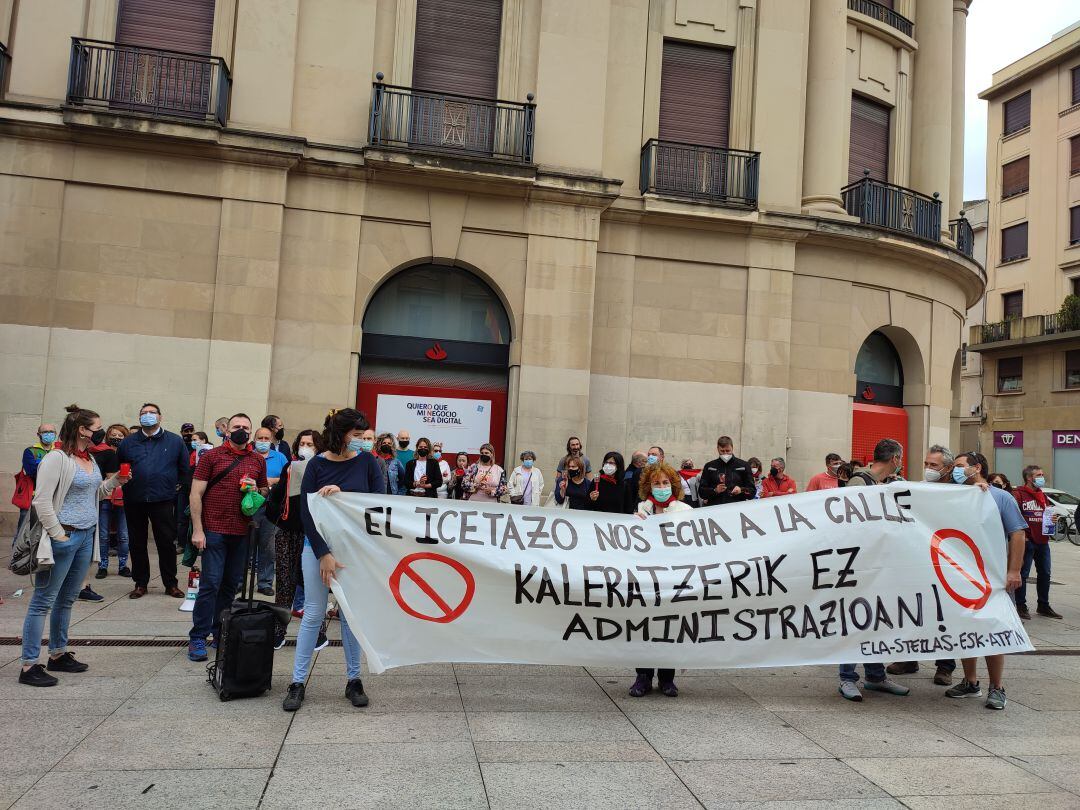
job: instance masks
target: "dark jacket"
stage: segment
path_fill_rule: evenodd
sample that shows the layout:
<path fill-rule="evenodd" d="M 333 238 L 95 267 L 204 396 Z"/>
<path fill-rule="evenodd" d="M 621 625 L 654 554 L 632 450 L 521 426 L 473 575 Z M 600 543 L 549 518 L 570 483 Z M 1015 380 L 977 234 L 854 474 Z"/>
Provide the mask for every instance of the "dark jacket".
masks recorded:
<path fill-rule="evenodd" d="M 442 486 L 442 475 L 439 461 L 429 457 L 426 461 L 426 473 L 429 487 L 424 492 L 422 497 L 437 498 L 437 489 Z M 405 490 L 405 494 L 419 496 L 412 492 L 416 467 L 417 463 L 425 463 L 422 459 L 414 458 L 405 464 L 404 480 L 400 483 Z"/>
<path fill-rule="evenodd" d="M 126 503 L 154 503 L 175 500 L 178 486 L 188 479 L 190 449 L 179 435 L 161 429 L 153 437 L 148 437 L 140 430 L 125 438 L 118 449 L 118 462 L 131 464 L 132 479 L 124 486 L 124 497 Z"/>
<path fill-rule="evenodd" d="M 626 514 L 632 514 L 636 513 L 640 501 L 639 492 L 638 492 L 642 468 L 632 466 L 626 470 L 624 478 L 622 507 L 620 511 Z"/>
<path fill-rule="evenodd" d="M 702 506 L 713 506 L 755 499 L 756 488 L 749 464 L 745 461 L 733 456 L 727 463 L 718 457 L 707 463 L 702 469 L 698 487 L 699 498 Z M 716 493 L 716 487 L 722 482 L 727 486 L 726 492 Z M 738 486 L 742 491 L 737 495 L 732 495 L 731 490 Z"/>
<path fill-rule="evenodd" d="M 622 513 L 624 509 L 624 498 L 625 492 L 623 484 L 614 482 L 606 478 L 606 476 L 600 475 L 593 480 L 593 487 L 598 493 L 598 499 L 592 502 L 594 510 L 609 513 Z"/>

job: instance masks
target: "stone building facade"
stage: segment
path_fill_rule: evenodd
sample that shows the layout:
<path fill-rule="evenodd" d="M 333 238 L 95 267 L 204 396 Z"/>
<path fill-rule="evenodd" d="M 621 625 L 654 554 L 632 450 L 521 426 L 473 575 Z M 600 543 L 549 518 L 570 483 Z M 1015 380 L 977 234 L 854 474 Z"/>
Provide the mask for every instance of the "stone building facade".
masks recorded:
<path fill-rule="evenodd" d="M 161 403 L 168 427 L 190 420 L 203 428 L 232 411 L 279 414 L 290 430 L 320 425 L 329 408 L 358 403 L 388 413 L 407 399 L 432 407 L 444 395 L 477 412 L 508 464 L 526 447 L 552 469 L 569 434 L 583 438 L 588 456 L 660 443 L 672 457 L 710 458 L 719 434 L 734 436 L 738 454 L 788 457 L 789 472 L 804 483 L 830 450 L 859 456 L 881 431 L 897 433 L 917 456 L 927 444 L 950 439 L 964 316 L 983 291 L 984 274 L 951 225 L 962 204 L 965 0 L 508 0 L 472 4 L 458 20 L 428 0 L 177 0 L 192 19 L 154 23 L 152 0 L 0 1 L 0 34 L 10 56 L 0 118 L 0 361 L 0 469 L 12 471 L 41 418 L 56 420 L 71 400 L 129 424 L 145 399 Z M 488 81 L 499 103 L 473 89 Z"/>

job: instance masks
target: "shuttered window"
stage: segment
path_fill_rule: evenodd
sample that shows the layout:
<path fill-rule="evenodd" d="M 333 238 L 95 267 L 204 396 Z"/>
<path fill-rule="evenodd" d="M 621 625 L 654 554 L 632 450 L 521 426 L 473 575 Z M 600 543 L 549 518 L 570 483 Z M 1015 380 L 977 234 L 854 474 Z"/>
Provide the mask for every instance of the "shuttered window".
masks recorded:
<path fill-rule="evenodd" d="M 732 51 L 673 41 L 664 41 L 659 122 L 659 140 L 727 149 L 728 143 L 732 67 Z"/>
<path fill-rule="evenodd" d="M 1070 174 L 1075 174 L 1080 173 L 1080 135 L 1070 138 Z"/>
<path fill-rule="evenodd" d="M 1027 91 L 1005 102 L 1003 106 L 1004 124 L 1004 134 L 1008 135 L 1021 130 L 1030 126 L 1030 91 Z"/>
<path fill-rule="evenodd" d="M 1080 65 L 1071 69 L 1071 87 L 1072 91 L 1071 96 L 1071 100 L 1072 104 L 1080 104 Z"/>
<path fill-rule="evenodd" d="M 1023 357 L 999 359 L 997 364 L 998 384 L 998 393 L 1018 392 L 1023 390 Z"/>
<path fill-rule="evenodd" d="M 853 95 L 851 105 L 851 118 L 848 183 L 863 179 L 865 171 L 869 170 L 871 178 L 888 182 L 890 108 L 857 95 Z"/>
<path fill-rule="evenodd" d="M 209 55 L 212 41 L 215 0 L 120 0 L 118 14 L 116 41 L 121 44 L 142 46 Z"/>
<path fill-rule="evenodd" d="M 1023 291 L 1016 291 L 1014 292 L 1006 293 L 1002 295 L 1004 315 L 1005 320 L 1023 317 Z"/>
<path fill-rule="evenodd" d="M 1070 207 L 1070 245 L 1074 245 L 1080 243 L 1080 205 Z"/>
<path fill-rule="evenodd" d="M 1001 235 L 1001 261 L 1006 262 L 1026 257 L 1028 253 L 1028 223 L 1025 222 L 1003 229 Z"/>
<path fill-rule="evenodd" d="M 1065 388 L 1080 388 L 1080 350 L 1072 350 L 1065 352 Z"/>
<path fill-rule="evenodd" d="M 1029 157 L 1025 156 L 1004 165 L 1002 169 L 1002 199 L 1007 198 L 1029 191 Z"/>
<path fill-rule="evenodd" d="M 498 0 L 418 0 L 416 8 L 416 27 L 412 84 L 414 88 L 443 93 L 453 93 L 484 99 L 494 99 L 497 94 L 502 2 Z"/>

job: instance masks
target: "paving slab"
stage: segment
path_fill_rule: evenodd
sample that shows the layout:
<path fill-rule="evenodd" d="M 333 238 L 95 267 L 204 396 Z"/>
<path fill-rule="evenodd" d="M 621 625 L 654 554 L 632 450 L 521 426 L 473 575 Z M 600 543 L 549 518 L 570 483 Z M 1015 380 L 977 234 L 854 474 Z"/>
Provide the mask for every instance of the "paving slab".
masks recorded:
<path fill-rule="evenodd" d="M 819 712 L 780 712 L 779 716 L 808 738 L 837 757 L 854 757 L 869 754 L 879 757 L 908 757 L 916 753 L 921 756 L 990 756 L 989 752 L 956 735 L 926 720 L 900 712 L 885 713 L 859 712 L 860 705 L 854 704 L 850 707 L 841 707 Z"/>
<path fill-rule="evenodd" d="M 7 810 L 41 778 L 48 773 L 47 768 L 29 768 L 14 770 L 6 770 L 0 766 L 0 810 Z"/>
<path fill-rule="evenodd" d="M 905 759 L 889 758 L 849 758 L 845 760 L 850 766 L 893 796 L 965 796 L 1025 793 L 1058 792 L 1057 786 L 1011 763 L 1000 759 L 981 757 L 910 757 Z"/>
<path fill-rule="evenodd" d="M 693 808 L 702 806 L 666 764 L 662 762 L 536 763 L 499 763 L 481 763 L 487 793 L 491 808 L 543 807 L 547 810 L 580 810 L 583 806 L 595 810 L 624 810 L 628 807 L 655 808 Z"/>
<path fill-rule="evenodd" d="M 508 711 L 512 712 L 531 711 L 617 711 L 616 707 L 605 693 L 592 678 L 572 676 L 472 676 L 460 683 L 461 699 L 467 711 Z"/>
<path fill-rule="evenodd" d="M 794 759 L 767 761 L 750 760 L 674 761 L 671 767 L 707 809 L 730 802 L 833 800 L 847 799 L 863 801 L 874 798 L 889 798 L 883 790 L 841 761 L 828 759 Z"/>
<path fill-rule="evenodd" d="M 622 713 L 606 711 L 602 712 L 503 712 L 469 711 L 468 716 L 469 726 L 473 740 L 480 741 L 529 742 L 571 742 L 597 740 L 638 741 L 643 739 L 641 734 Z"/>
<path fill-rule="evenodd" d="M 1030 755 L 1007 757 L 1008 761 L 1064 789 L 1080 795 L 1080 766 L 1075 755 L 1064 755 L 1056 753 L 1052 755 Z"/>
<path fill-rule="evenodd" d="M 325 713 L 348 713 L 353 712 L 376 713 L 427 712 L 462 712 L 462 704 L 458 686 L 452 677 L 432 676 L 402 676 L 381 678 L 376 681 L 370 678 L 364 680 L 365 692 L 370 696 L 370 706 L 357 710 L 345 699 L 344 692 L 347 681 L 343 666 L 337 676 L 320 674 L 309 681 L 302 711 Z M 278 699 L 285 697 L 282 691 Z"/>
<path fill-rule="evenodd" d="M 934 796 L 904 796 L 898 797 L 905 807 L 915 810 L 1001 810 L 1075 810 L 1080 804 L 1080 799 L 1074 793 L 1060 792 L 1046 792 L 967 796 L 940 795 Z"/>
<path fill-rule="evenodd" d="M 595 740 L 567 742 L 474 742 L 477 760 L 482 763 L 491 762 L 519 763 L 524 762 L 629 762 L 662 761 L 661 757 L 647 740 L 641 739 L 637 741 L 599 741 Z"/>
<path fill-rule="evenodd" d="M 386 742 L 419 742 L 466 741 L 470 739 L 468 722 L 462 712 L 429 712 L 375 713 L 343 708 L 341 712 L 309 712 L 306 704 L 296 713 L 286 738 L 287 744 L 360 744 Z"/>

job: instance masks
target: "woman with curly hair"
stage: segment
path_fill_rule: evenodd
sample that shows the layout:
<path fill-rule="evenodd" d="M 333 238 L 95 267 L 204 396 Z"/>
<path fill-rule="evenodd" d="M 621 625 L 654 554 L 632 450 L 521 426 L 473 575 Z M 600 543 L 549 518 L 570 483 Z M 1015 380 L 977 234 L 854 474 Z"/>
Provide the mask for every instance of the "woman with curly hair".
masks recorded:
<path fill-rule="evenodd" d="M 639 495 L 641 499 L 636 514 L 639 518 L 644 519 L 651 516 L 691 510 L 689 506 L 681 500 L 683 495 L 682 480 L 678 473 L 669 465 L 661 462 L 645 468 L 642 473 L 639 485 Z M 651 691 L 654 672 L 653 668 L 637 668 L 637 677 L 629 692 L 631 697 L 641 697 Z M 678 697 L 678 690 L 674 682 L 674 669 L 660 669 L 655 673 L 658 678 L 660 692 L 669 697 Z"/>

